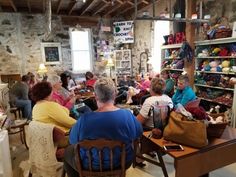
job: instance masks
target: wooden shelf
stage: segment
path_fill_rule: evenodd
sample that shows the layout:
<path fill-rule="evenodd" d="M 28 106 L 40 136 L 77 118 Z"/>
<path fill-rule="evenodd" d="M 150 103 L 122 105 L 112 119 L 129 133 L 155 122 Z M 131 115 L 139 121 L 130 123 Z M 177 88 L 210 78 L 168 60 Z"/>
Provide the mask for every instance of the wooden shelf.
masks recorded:
<path fill-rule="evenodd" d="M 236 73 L 232 72 L 218 72 L 204 71 L 196 71 L 194 72 L 201 73 L 214 74 L 218 74 L 231 75 L 236 75 Z"/>
<path fill-rule="evenodd" d="M 210 88 L 219 89 L 223 90 L 234 91 L 234 89 L 232 88 L 227 88 L 219 87 L 211 86 L 200 84 L 195 84 L 195 86 L 203 87 Z"/>
<path fill-rule="evenodd" d="M 236 42 L 236 38 L 230 37 L 229 38 L 225 38 L 215 39 L 209 40 L 197 41 L 193 42 L 195 43 L 195 46 L 210 45 L 219 44 L 232 43 Z"/>
<path fill-rule="evenodd" d="M 163 70 L 176 71 L 184 72 L 183 71 L 185 70 L 181 69 L 175 69 L 167 68 L 163 68 Z"/>
<path fill-rule="evenodd" d="M 183 43 L 179 43 L 177 44 L 163 45 L 162 44 L 161 49 L 168 49 L 181 48 L 182 44 Z"/>
<path fill-rule="evenodd" d="M 199 99 L 211 102 L 219 104 L 224 105 L 228 107 L 232 107 L 232 103 L 231 105 L 226 104 L 223 102 L 219 102 L 211 99 L 200 97 L 198 97 Z"/>
<path fill-rule="evenodd" d="M 180 59 L 180 57 L 177 57 L 173 58 L 164 58 L 164 60 L 169 60 Z"/>
<path fill-rule="evenodd" d="M 236 58 L 236 56 L 209 56 L 205 57 L 194 57 L 197 59 L 232 59 Z"/>
<path fill-rule="evenodd" d="M 171 21 L 178 22 L 193 23 L 202 23 L 209 22 L 209 20 L 201 19 L 197 19 L 181 18 L 171 18 L 159 17 L 155 17 L 145 16 L 143 17 L 136 17 L 135 20 L 147 20 L 156 21 L 154 20 L 163 21 Z"/>

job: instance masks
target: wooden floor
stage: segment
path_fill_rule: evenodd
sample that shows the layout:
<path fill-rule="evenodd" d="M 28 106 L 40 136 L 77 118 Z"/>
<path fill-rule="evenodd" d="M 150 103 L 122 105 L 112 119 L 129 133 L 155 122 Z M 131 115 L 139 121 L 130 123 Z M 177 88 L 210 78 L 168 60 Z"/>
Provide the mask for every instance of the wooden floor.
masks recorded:
<path fill-rule="evenodd" d="M 26 150 L 25 146 L 21 144 L 20 143 L 20 137 L 16 135 L 12 136 L 10 136 L 10 140 L 11 154 L 13 170 L 13 177 L 22 177 L 23 175 L 21 170 L 19 167 L 20 161 L 28 159 L 28 150 Z M 143 168 L 132 168 L 132 167 L 127 170 L 126 177 L 164 177 L 160 168 L 149 163 L 145 162 L 146 166 Z M 235 177 L 236 175 L 236 163 L 233 164 L 225 167 L 214 171 L 210 173 L 210 177 Z M 173 160 L 170 156 L 166 155 L 164 158 L 169 177 L 174 177 L 175 171 L 174 172 Z"/>

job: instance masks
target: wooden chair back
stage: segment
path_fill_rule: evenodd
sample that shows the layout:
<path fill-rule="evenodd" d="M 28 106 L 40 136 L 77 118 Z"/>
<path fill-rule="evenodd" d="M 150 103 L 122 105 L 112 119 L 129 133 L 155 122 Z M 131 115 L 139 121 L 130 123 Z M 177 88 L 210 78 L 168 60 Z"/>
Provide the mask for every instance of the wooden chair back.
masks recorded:
<path fill-rule="evenodd" d="M 125 164 L 125 160 L 126 156 L 125 149 L 125 144 L 119 141 L 100 139 L 96 139 L 98 140 L 85 140 L 77 144 L 77 156 L 76 154 L 78 165 L 78 170 L 81 177 L 88 176 L 116 176 L 125 177 L 125 169 L 126 171 Z M 114 168 L 113 163 L 113 149 L 118 147 L 121 149 L 121 155 L 120 159 L 121 165 L 120 163 L 120 168 Z M 109 151 L 110 169 L 108 170 L 104 170 L 103 167 L 103 149 L 108 147 Z M 92 149 L 95 148 L 98 150 L 99 160 L 99 170 L 94 170 L 92 166 L 93 162 L 92 155 Z M 88 158 L 88 169 L 83 169 L 82 162 L 80 154 L 80 149 L 82 148 L 86 150 L 86 154 Z"/>

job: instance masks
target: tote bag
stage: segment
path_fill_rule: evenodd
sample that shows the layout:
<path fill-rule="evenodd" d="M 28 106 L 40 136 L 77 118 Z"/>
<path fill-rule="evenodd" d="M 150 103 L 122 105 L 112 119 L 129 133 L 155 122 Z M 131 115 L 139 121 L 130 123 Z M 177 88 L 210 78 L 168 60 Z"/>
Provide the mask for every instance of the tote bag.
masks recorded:
<path fill-rule="evenodd" d="M 181 144 L 197 148 L 200 148 L 205 146 L 208 144 L 206 126 L 203 121 L 195 120 L 187 120 L 182 114 L 172 111 L 170 114 L 169 121 L 166 127 L 165 127 L 163 135 L 164 139 L 172 141 Z"/>

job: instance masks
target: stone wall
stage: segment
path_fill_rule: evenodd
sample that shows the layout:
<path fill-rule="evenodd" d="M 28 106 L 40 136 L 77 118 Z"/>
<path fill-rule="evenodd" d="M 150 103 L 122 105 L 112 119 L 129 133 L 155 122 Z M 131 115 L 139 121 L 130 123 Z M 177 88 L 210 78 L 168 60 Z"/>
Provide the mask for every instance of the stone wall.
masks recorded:
<path fill-rule="evenodd" d="M 133 74 L 134 76 L 138 74 L 139 74 L 140 54 L 143 52 L 148 51 L 148 52 L 151 56 L 153 45 L 154 32 L 153 29 L 154 25 L 153 21 L 145 20 L 141 21 L 135 21 L 135 42 L 132 46 L 131 44 L 132 51 L 133 69 Z M 167 4 L 166 3 L 164 0 L 160 0 L 156 5 L 155 9 L 156 15 L 158 15 L 165 10 Z M 152 15 L 152 7 L 146 10 Z M 141 16 L 141 14 L 137 14 L 140 16 Z"/>
<path fill-rule="evenodd" d="M 42 63 L 41 48 L 41 43 L 45 37 L 46 27 L 46 23 L 45 16 L 41 15 L 30 15 L 14 13 L 1 13 L 0 18 L 0 74 L 24 74 L 30 71 L 31 72 L 35 73 L 40 63 Z M 62 64 L 59 66 L 48 66 L 49 72 L 53 70 L 64 70 L 71 69 L 70 49 L 68 27 L 62 25 L 60 17 L 52 17 L 52 31 L 49 42 L 59 42 L 63 45 L 61 46 L 62 56 Z"/>
<path fill-rule="evenodd" d="M 13 73 L 26 74 L 28 71 L 36 73 L 39 63 L 42 63 L 41 48 L 40 44 L 44 38 L 46 30 L 46 20 L 44 15 L 31 15 L 15 13 L 0 13 L 0 74 L 9 74 Z M 141 53 L 148 50 L 150 54 L 152 53 L 153 43 L 153 21 L 135 21 L 135 43 L 128 47 L 132 49 L 133 71 L 133 75 L 138 74 L 140 55 Z M 52 32 L 50 38 L 50 42 L 60 42 L 62 45 L 62 65 L 48 66 L 49 71 L 57 70 L 55 71 L 70 70 L 72 67 L 72 63 L 70 53 L 69 32 L 68 34 L 69 26 L 63 25 L 60 17 L 53 16 L 52 21 Z M 214 19 L 216 14 L 222 14 L 229 18 L 230 22 L 236 21 L 236 0 L 217 0 L 217 3 L 210 1 L 206 4 L 204 4 L 205 10 L 209 8 L 210 12 L 205 12 L 205 14 L 210 13 Z M 166 9 L 168 1 L 162 0 L 156 4 L 156 15 L 158 15 Z M 99 63 L 94 63 L 97 64 L 94 69 L 97 73 L 101 71 L 101 67 Z M 152 14 L 152 6 L 148 10 Z M 175 4 L 173 0 L 171 4 Z"/>

